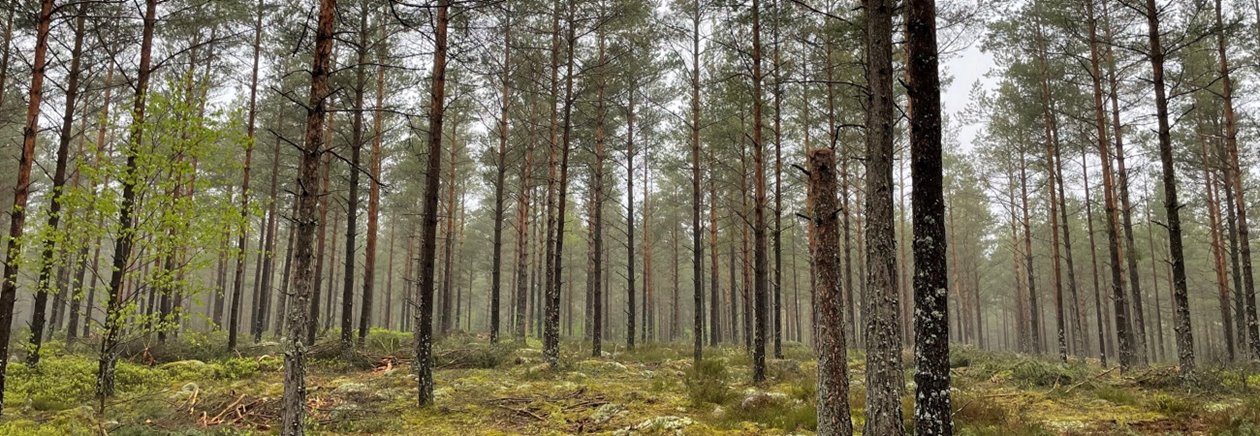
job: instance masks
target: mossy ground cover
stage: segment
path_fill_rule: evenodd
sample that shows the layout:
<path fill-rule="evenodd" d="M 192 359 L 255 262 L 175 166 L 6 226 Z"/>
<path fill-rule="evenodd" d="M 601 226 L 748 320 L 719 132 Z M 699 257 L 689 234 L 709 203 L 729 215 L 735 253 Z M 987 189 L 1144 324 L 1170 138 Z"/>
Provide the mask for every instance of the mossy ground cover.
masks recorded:
<path fill-rule="evenodd" d="M 565 343 L 560 367 L 552 369 L 544 362 L 537 343 L 489 345 L 484 338 L 456 333 L 435 345 L 436 406 L 416 408 L 416 390 L 410 364 L 410 335 L 376 330 L 358 351 L 346 355 L 332 343 L 314 346 L 308 379 L 309 430 L 317 434 L 423 434 L 427 435 L 522 434 L 810 434 L 815 424 L 815 364 L 807 347 L 796 344 L 785 346 L 785 359 L 769 360 L 769 380 L 761 387 L 750 384 L 749 359 L 739 348 L 706 349 L 704 365 L 692 368 L 689 344 L 653 344 L 631 352 L 611 346 L 601 357 L 591 357 L 587 344 Z M 118 366 L 118 395 L 106 401 L 103 413 L 92 397 L 96 366 L 93 343 L 50 343 L 38 368 L 12 363 L 0 434 L 102 434 L 125 435 L 174 434 L 200 435 L 273 433 L 280 414 L 282 354 L 274 342 L 245 347 L 236 354 L 208 351 L 224 349 L 221 336 L 185 336 L 166 345 L 131 345 Z M 952 357 L 955 419 L 959 434 L 990 435 L 1041 434 L 1260 434 L 1260 381 L 1239 369 L 1206 369 L 1195 384 L 1180 383 L 1173 368 L 1156 367 L 1120 373 L 1088 362 L 1059 363 L 1027 356 L 957 347 Z M 853 352 L 850 361 L 854 426 L 861 429 L 864 367 L 860 353 Z M 904 400 L 908 420 L 913 386 L 909 384 Z"/>

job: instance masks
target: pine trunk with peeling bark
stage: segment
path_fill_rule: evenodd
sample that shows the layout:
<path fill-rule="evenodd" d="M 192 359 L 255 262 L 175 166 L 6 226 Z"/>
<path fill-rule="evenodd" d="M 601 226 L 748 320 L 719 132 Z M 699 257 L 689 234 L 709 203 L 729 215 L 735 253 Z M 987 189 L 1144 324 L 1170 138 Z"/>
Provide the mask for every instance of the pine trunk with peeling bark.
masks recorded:
<path fill-rule="evenodd" d="M 809 151 L 807 157 L 808 188 L 807 193 L 807 210 L 810 215 L 814 243 L 810 247 L 816 278 L 814 290 L 821 304 L 818 309 L 819 327 L 817 376 L 819 380 L 817 394 L 818 433 L 829 435 L 851 435 L 853 431 L 849 405 L 849 387 L 843 301 L 841 297 L 841 274 L 839 250 L 839 228 L 835 154 L 830 148 L 818 148 Z"/>
<path fill-rule="evenodd" d="M 866 247 L 868 267 L 866 277 L 869 288 L 866 329 L 866 418 L 863 434 L 896 436 L 904 434 L 901 405 L 901 393 L 905 390 L 902 365 L 897 260 L 892 178 L 894 113 L 892 54 L 893 4 L 888 0 L 864 0 L 866 38 L 867 81 L 871 92 L 867 95 L 866 132 Z"/>

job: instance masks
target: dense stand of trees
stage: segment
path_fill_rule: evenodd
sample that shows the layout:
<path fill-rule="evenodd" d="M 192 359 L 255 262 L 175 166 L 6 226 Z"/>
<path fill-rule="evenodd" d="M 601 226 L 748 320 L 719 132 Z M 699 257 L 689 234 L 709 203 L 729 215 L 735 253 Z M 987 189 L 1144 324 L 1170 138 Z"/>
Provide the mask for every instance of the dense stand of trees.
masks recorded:
<path fill-rule="evenodd" d="M 98 398 L 106 406 L 118 357 L 137 343 L 222 332 L 230 350 L 274 340 L 286 347 L 284 434 L 302 433 L 305 353 L 328 337 L 348 356 L 377 328 L 414 331 L 419 406 L 434 403 L 433 342 L 461 332 L 486 333 L 491 341 L 540 339 L 547 363 L 559 367 L 563 340 L 600 359 L 612 343 L 632 349 L 656 342 L 689 341 L 698 365 L 707 346 L 743 347 L 752 358 L 751 380 L 759 384 L 787 345 L 805 344 L 819 355 L 819 432 L 849 435 L 847 349 L 866 350 L 865 434 L 902 434 L 903 348 L 914 348 L 916 432 L 933 435 L 951 432 L 948 358 L 951 344 L 1116 364 L 1122 369 L 1173 362 L 1187 381 L 1201 368 L 1260 358 L 1260 341 L 1249 230 L 1257 127 L 1252 101 L 1260 9 L 1218 0 L 1030 0 L 992 4 L 919 0 L 770 1 L 525 0 L 518 2 L 454 2 L 149 0 L 132 2 L 4 1 L 0 89 L 0 181 L 7 224 L 0 303 L 0 396 L 11 353 L 35 367 L 49 338 L 89 344 L 99 353 Z M 993 61 L 964 104 L 943 65 L 960 57 Z"/>

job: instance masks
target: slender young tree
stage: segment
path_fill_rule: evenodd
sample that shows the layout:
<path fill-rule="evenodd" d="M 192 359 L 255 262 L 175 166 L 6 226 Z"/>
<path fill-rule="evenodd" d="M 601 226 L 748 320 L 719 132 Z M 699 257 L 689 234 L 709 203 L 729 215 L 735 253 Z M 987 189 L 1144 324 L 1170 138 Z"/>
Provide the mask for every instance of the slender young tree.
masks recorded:
<path fill-rule="evenodd" d="M 125 168 L 119 178 L 122 185 L 122 196 L 119 208 L 119 228 L 114 245 L 109 299 L 105 317 L 105 335 L 101 342 L 95 393 L 103 410 L 105 398 L 114 395 L 114 379 L 118 345 L 125 321 L 122 306 L 125 296 L 124 279 L 128 270 L 136 234 L 135 230 L 137 213 L 135 209 L 137 193 L 138 148 L 144 139 L 146 108 L 151 72 L 151 58 L 154 34 L 157 18 L 156 12 L 157 0 L 146 0 L 144 12 L 139 64 L 135 87 L 136 91 L 131 115 L 132 119 L 125 153 L 126 159 Z"/>

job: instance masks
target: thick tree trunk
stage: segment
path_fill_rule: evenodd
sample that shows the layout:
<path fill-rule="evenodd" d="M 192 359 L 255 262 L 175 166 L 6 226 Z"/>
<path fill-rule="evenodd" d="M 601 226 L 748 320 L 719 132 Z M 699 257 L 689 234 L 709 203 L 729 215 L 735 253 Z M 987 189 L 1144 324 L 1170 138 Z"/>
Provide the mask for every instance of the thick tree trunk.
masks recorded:
<path fill-rule="evenodd" d="M 1164 57 L 1159 26 L 1159 10 L 1154 0 L 1146 0 L 1146 15 L 1148 26 L 1148 38 L 1150 46 L 1150 58 L 1153 73 L 1152 80 L 1155 90 L 1155 103 L 1157 111 L 1159 150 L 1163 173 L 1162 178 L 1163 184 L 1173 283 L 1174 328 L 1177 342 L 1180 375 L 1184 381 L 1193 380 L 1195 372 L 1195 360 L 1189 310 L 1187 283 L 1183 252 L 1176 179 L 1170 132 L 1168 107 L 1164 79 Z M 1244 222 L 1244 212 L 1240 209 L 1240 223 Z M 1244 261 L 1249 252 L 1244 250 Z"/>
<path fill-rule="evenodd" d="M 868 270 L 866 276 L 869 287 L 866 329 L 866 418 L 863 434 L 904 435 L 900 397 L 905 387 L 902 369 L 902 339 L 900 331 L 898 286 L 892 176 L 894 116 L 892 53 L 892 23 L 893 3 L 887 0 L 863 0 L 866 19 L 868 86 L 866 125 L 866 204 L 867 224 L 866 233 Z"/>
<path fill-rule="evenodd" d="M 914 307 L 916 373 L 914 377 L 916 388 L 914 415 L 915 433 L 923 435 L 947 435 L 953 433 L 950 386 L 947 258 L 942 153 L 939 64 L 936 37 L 936 6 L 934 0 L 910 0 L 907 5 L 907 95 L 914 109 L 910 115 L 910 131 L 913 221 Z"/>
<path fill-rule="evenodd" d="M 817 277 L 815 292 L 821 304 L 819 308 L 818 368 L 817 413 L 818 433 L 826 435 L 851 435 L 853 431 L 849 403 L 849 388 L 847 355 L 840 280 L 839 233 L 835 155 L 830 148 L 809 150 L 807 158 L 809 185 L 807 192 L 807 208 L 811 218 L 815 242 L 810 248 Z"/>

